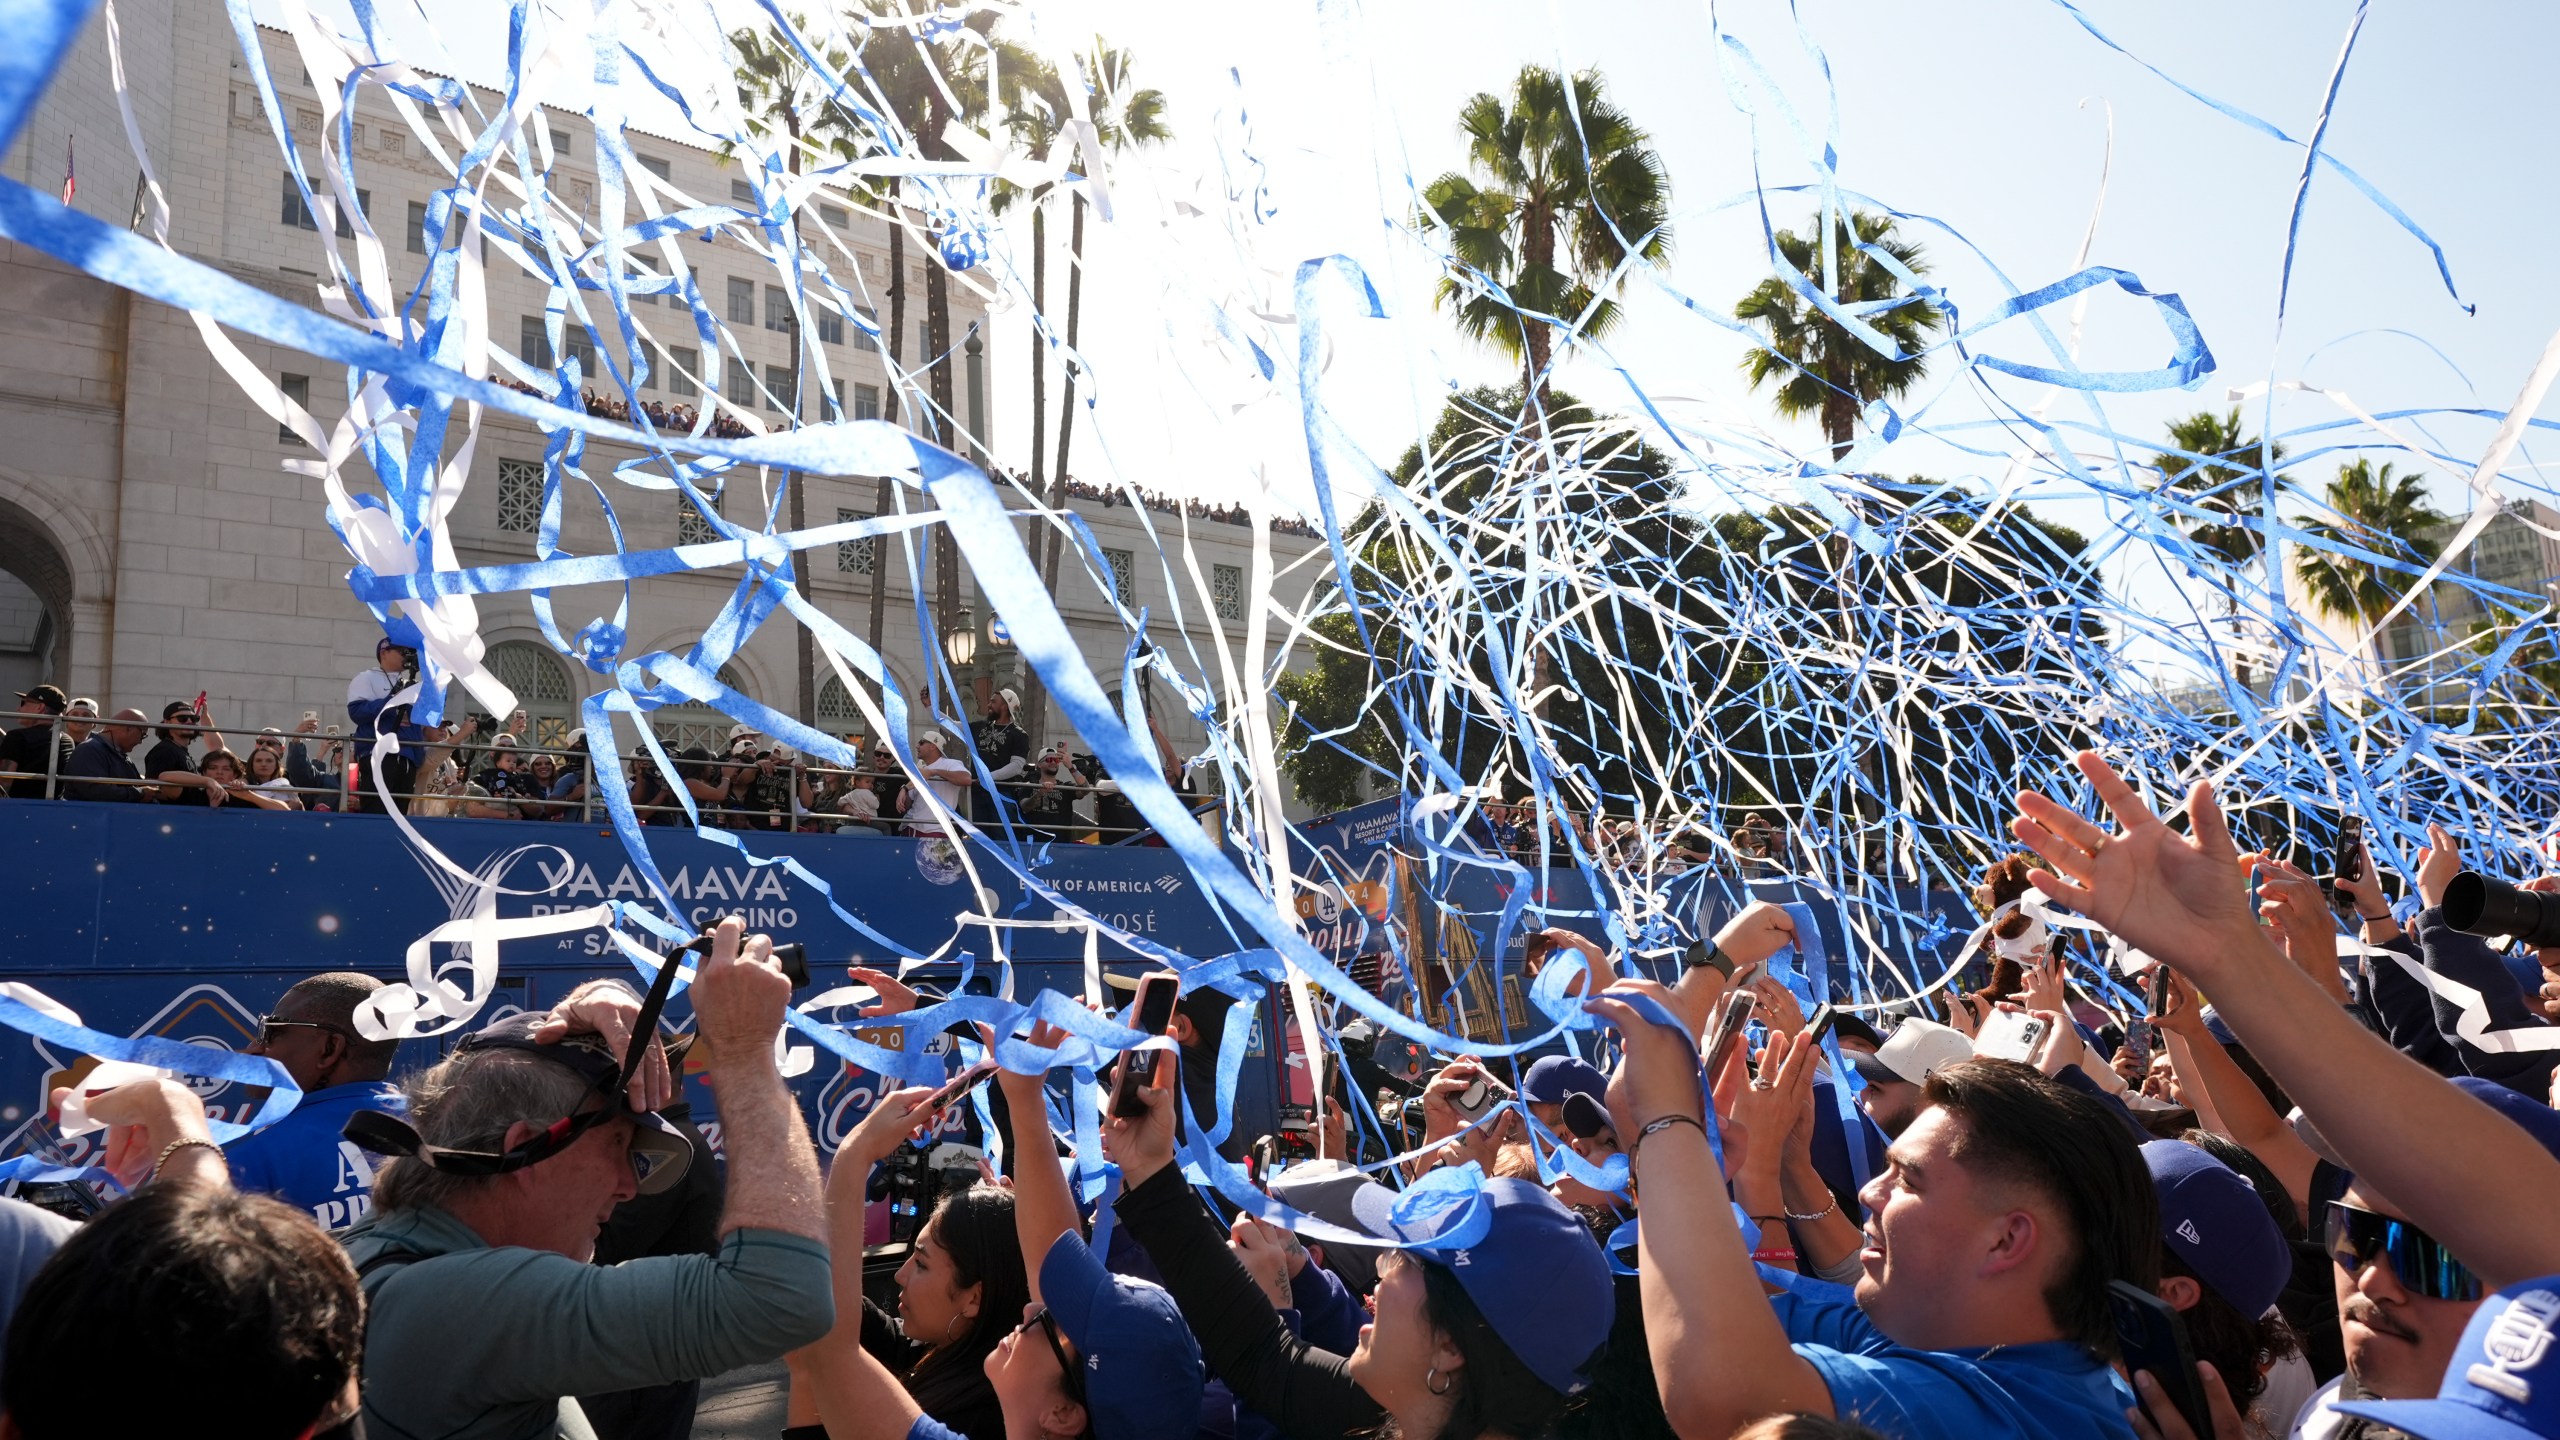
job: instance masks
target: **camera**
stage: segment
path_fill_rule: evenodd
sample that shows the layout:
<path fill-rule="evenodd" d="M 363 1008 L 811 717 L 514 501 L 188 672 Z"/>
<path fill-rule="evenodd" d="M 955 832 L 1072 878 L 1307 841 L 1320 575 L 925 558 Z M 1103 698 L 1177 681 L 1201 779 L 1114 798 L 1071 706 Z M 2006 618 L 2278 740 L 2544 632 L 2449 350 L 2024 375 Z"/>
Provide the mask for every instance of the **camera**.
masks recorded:
<path fill-rule="evenodd" d="M 2509 936 L 2532 948 L 2560 946 L 2560 895 L 2526 890 L 2472 871 L 2463 871 L 2447 885 L 2442 907 L 2446 923 L 2458 931 L 2479 936 Z"/>

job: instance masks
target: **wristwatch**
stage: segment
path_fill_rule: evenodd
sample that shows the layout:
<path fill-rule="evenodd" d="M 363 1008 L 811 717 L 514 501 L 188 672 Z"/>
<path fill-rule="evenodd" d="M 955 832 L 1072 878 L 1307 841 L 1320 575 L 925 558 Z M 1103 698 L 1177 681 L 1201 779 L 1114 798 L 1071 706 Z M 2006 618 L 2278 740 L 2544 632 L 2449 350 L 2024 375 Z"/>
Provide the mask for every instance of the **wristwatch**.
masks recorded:
<path fill-rule="evenodd" d="M 1701 967 L 1712 968 L 1729 980 L 1737 968 L 1735 962 L 1710 938 L 1692 945 L 1682 956 L 1681 963 L 1683 971 Z"/>

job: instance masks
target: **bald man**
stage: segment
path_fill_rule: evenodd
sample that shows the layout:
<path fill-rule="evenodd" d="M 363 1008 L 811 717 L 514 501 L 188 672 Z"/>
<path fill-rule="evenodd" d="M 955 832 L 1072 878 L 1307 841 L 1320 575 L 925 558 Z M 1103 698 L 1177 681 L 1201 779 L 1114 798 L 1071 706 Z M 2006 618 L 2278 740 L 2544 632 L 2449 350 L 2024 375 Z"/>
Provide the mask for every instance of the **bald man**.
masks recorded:
<path fill-rule="evenodd" d="M 309 1212 L 325 1229 L 344 1229 L 371 1214 L 375 1159 L 340 1134 L 350 1116 L 363 1109 L 405 1116 L 408 1108 L 401 1090 L 387 1081 L 398 1042 L 365 1040 L 355 1028 L 354 1012 L 384 982 L 356 972 L 332 972 L 306 978 L 283 992 L 248 1052 L 277 1060 L 305 1093 L 297 1109 L 276 1124 L 232 1143 L 225 1152 L 237 1188 L 271 1193 Z"/>
<path fill-rule="evenodd" d="M 117 803 L 155 803 L 159 797 L 158 787 L 140 785 L 141 773 L 127 756 L 148 738 L 149 719 L 142 711 L 129 707 L 118 711 L 72 752 L 62 768 L 64 797 L 72 800 Z"/>

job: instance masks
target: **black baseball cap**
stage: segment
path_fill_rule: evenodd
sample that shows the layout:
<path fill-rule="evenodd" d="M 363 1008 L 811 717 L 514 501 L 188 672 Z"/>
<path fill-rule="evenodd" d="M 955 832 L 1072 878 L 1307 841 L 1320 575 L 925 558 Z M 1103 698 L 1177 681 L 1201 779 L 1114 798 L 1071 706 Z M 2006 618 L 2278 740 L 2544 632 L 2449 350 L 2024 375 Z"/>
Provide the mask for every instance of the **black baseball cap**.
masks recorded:
<path fill-rule="evenodd" d="M 640 1194 L 659 1194 L 682 1180 L 693 1158 L 692 1146 L 672 1124 L 656 1114 L 629 1112 L 622 1099 L 623 1063 L 600 1036 L 579 1032 L 546 1044 L 533 1037 L 548 1015 L 526 1011 L 496 1022 L 461 1040 L 456 1053 L 501 1049 L 527 1052 L 568 1069 L 587 1082 L 591 1093 L 602 1092 L 602 1113 L 589 1108 L 583 1096 L 579 1112 L 559 1118 L 548 1131 L 505 1154 L 467 1152 L 429 1145 L 407 1124 L 378 1112 L 359 1112 L 346 1126 L 346 1136 L 374 1153 L 406 1155 L 439 1170 L 460 1174 L 494 1174 L 535 1164 L 565 1150 L 578 1134 L 603 1122 L 603 1115 L 622 1113 L 634 1123 L 630 1151 Z"/>

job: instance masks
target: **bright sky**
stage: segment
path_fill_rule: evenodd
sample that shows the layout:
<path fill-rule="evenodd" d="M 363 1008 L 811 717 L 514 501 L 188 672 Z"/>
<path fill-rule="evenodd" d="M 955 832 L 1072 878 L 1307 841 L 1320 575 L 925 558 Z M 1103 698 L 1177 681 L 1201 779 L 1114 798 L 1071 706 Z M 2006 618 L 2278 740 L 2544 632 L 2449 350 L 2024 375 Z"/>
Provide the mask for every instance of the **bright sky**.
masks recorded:
<path fill-rule="evenodd" d="M 1353 441 L 1389 465 L 1455 384 L 1504 380 L 1508 366 L 1465 342 L 1430 305 L 1430 258 L 1394 230 L 1418 185 L 1460 161 L 1454 118 L 1462 100 L 1532 62 L 1602 70 L 1617 101 L 1653 134 L 1672 179 L 1678 250 L 1661 283 L 1639 282 L 1607 354 L 1678 421 L 1725 434 L 1720 455 L 1759 460 L 1732 432 L 1763 426 L 1796 453 L 1821 453 L 1812 425 L 1778 423 L 1737 373 L 1743 342 L 1673 299 L 1721 311 L 1767 272 L 1751 185 L 1801 185 L 1814 173 L 1769 96 L 1757 131 L 1737 104 L 1750 82 L 1720 68 L 1707 6 L 1293 1 L 1209 8 L 1170 0 L 1054 0 L 1033 11 L 1036 25 L 1066 45 L 1097 31 L 1134 54 L 1139 79 L 1167 92 L 1173 143 L 1116 169 L 1116 219 L 1091 227 L 1083 338 L 1103 400 L 1078 426 L 1075 473 L 1223 500 L 1267 479 L 1282 507 L 1304 509 L 1310 492 L 1292 372 L 1297 335 L 1285 322 L 1296 264 L 1336 252 L 1354 257 L 1378 283 L 1388 319 L 1352 320 L 1346 286 L 1321 287 L 1328 339 L 1321 394 Z M 2508 2 L 2450 19 L 2429 5 L 2375 6 L 2347 71 L 2325 141 L 2440 241 L 2474 317 L 2448 296 L 2424 247 L 2329 171 L 2313 179 L 2282 328 L 2275 294 L 2303 153 L 2220 116 L 2097 42 L 2058 0 L 1976 0 L 1950 7 L 1885 0 L 1753 0 L 1717 12 L 1819 139 L 1830 102 L 1790 15 L 1827 57 L 1836 84 L 1841 182 L 1957 230 L 2025 290 L 2069 275 L 2097 198 L 2113 108 L 2113 170 L 2090 258 L 2185 299 L 2220 366 L 2197 390 L 2109 397 L 2105 424 L 2147 444 L 2167 421 L 2254 382 L 2295 380 L 2342 391 L 2367 410 L 2508 406 L 2560 318 L 2544 254 L 2560 202 L 2527 178 L 2560 109 L 2543 64 L 2560 46 L 2560 11 Z M 2313 129 L 2355 5 L 2236 6 L 2192 0 L 2085 0 L 2090 19 L 2130 50 L 2190 85 L 2301 136 Z M 2081 363 L 2092 369 L 2149 369 L 2172 348 L 2149 306 L 2108 291 L 2090 307 Z M 1026 462 L 1028 324 L 1019 306 L 998 317 L 992 349 L 998 459 Z M 1928 225 L 1909 225 L 1959 306 L 1978 315 L 2008 293 L 1960 241 Z M 1885 473 L 1997 479 L 2005 466 L 1921 435 L 1864 462 Z M 1940 428 L 1986 417 L 1979 384 L 1947 360 L 1924 386 Z M 1562 386 L 1607 407 L 1627 404 L 1628 382 L 1588 353 L 1566 362 Z M 1213 302 L 1275 354 L 1279 378 L 1264 385 L 1210 323 Z M 2494 421 L 2447 420 L 2425 432 L 2466 466 L 2486 444 Z M 1979 339 L 1980 350 L 2045 364 L 2033 331 L 2015 321 Z M 2280 393 L 2276 430 L 2338 418 L 2330 401 Z M 496 74 L 504 25 L 469 24 L 486 53 L 461 68 Z M 2047 491 L 2038 507 L 2087 528 L 2097 508 Z M 1775 196 L 1772 221 L 1802 227 L 1811 199 Z M 2442 477 L 2436 499 L 2457 514 L 2470 508 L 2458 480 Z M 2022 442 L 1978 429 L 1964 439 L 2003 456 Z M 2032 408 L 2046 392 L 2002 378 L 2002 394 Z M 2092 419 L 2086 401 L 2063 395 L 2051 418 Z M 1027 233 L 996 261 L 1027 267 Z M 2057 333 L 2069 325 L 2068 303 L 2045 312 Z M 2531 474 L 2529 444 L 2508 473 Z"/>

